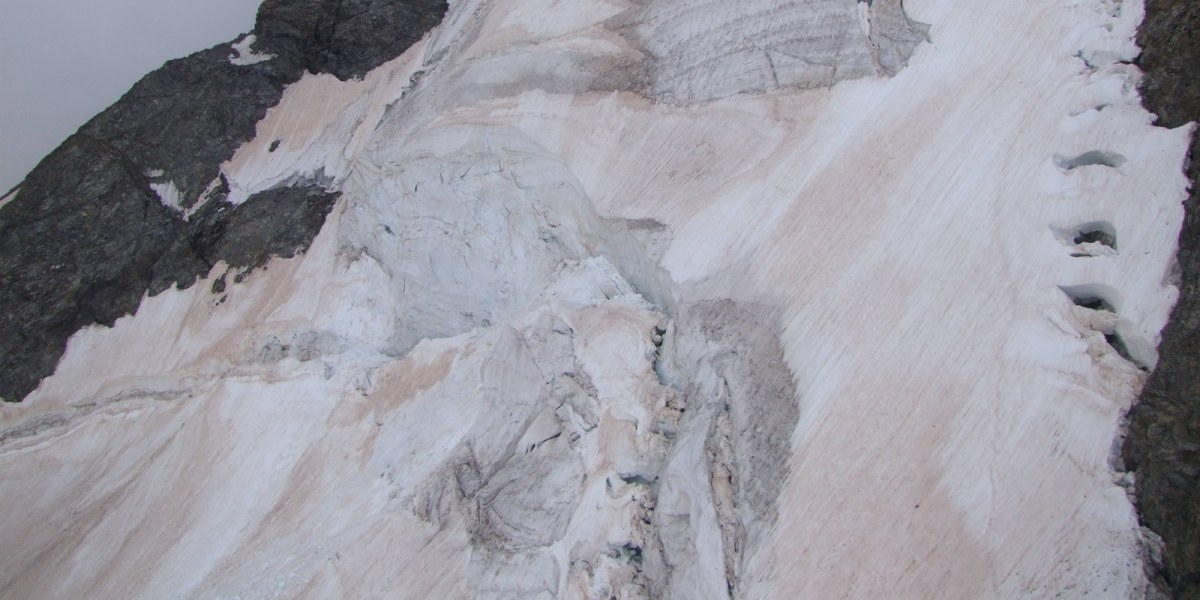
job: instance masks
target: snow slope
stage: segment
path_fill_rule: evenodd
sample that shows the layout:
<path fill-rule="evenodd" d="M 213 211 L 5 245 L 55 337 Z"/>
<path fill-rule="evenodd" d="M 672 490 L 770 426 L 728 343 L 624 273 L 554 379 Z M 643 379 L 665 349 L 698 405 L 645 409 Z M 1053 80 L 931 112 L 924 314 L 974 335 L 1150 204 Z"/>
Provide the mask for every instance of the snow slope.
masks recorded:
<path fill-rule="evenodd" d="M 609 597 L 1127 597 L 1144 594 L 1147 548 L 1113 452 L 1122 416 L 1138 391 L 1176 293 L 1170 273 L 1186 184 L 1180 169 L 1191 131 L 1156 129 L 1137 99 L 1132 36 L 1143 10 L 1137 1 L 1077 0 L 1036 3 L 912 0 L 903 32 L 929 32 L 904 68 L 873 70 L 871 22 L 897 18 L 897 2 L 628 3 L 615 0 L 459 0 L 431 36 L 359 81 L 311 75 L 294 84 L 224 170 L 233 202 L 281 183 L 318 178 L 344 195 L 307 255 L 278 262 L 217 294 L 204 284 L 146 299 L 136 316 L 76 334 L 58 371 L 21 405 L 2 407 L 2 535 L 21 547 L 0 559 L 0 597 Z M 833 55 L 859 71 L 827 88 L 800 69 L 781 79 L 743 44 L 793 17 L 818 33 L 777 42 L 802 57 Z"/>

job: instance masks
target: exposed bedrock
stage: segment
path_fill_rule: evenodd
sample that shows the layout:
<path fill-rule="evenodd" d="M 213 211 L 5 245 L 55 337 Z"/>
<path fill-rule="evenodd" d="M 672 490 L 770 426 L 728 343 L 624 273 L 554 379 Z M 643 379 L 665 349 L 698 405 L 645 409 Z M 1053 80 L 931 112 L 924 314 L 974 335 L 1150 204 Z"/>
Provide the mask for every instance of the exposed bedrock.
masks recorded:
<path fill-rule="evenodd" d="M 254 50 L 274 54 L 282 69 L 293 71 L 333 74 L 340 79 L 357 78 L 385 62 L 400 55 L 415 41 L 439 23 L 448 8 L 447 0 L 265 0 L 260 7 L 255 32 L 257 39 Z"/>
<path fill-rule="evenodd" d="M 1200 598 L 1200 192 L 1195 184 L 1200 181 L 1200 142 L 1193 138 L 1188 176 L 1193 183 L 1190 196 L 1185 203 L 1186 217 L 1179 237 L 1178 259 L 1180 296 L 1162 336 L 1157 367 L 1148 380 L 1130 416 L 1123 452 L 1126 466 L 1136 473 L 1137 503 L 1143 525 L 1162 536 L 1165 546 L 1160 582 L 1178 598 Z M 1146 107 L 1158 116 L 1158 125 L 1175 128 L 1200 119 L 1200 82 L 1194 70 L 1200 62 L 1200 4 L 1187 0 L 1147 0 L 1146 17 L 1139 30 L 1138 43 L 1144 50 L 1137 63 L 1145 73 L 1141 88 Z"/>
<path fill-rule="evenodd" d="M 39 217 L 30 218 L 20 210 L 31 205 L 13 203 L 0 216 L 0 304 L 5 306 L 0 325 L 8 334 L 0 343 L 0 395 L 14 402 L 36 387 L 41 378 L 52 373 L 69 337 L 79 329 L 94 324 L 110 326 L 119 318 L 136 310 L 145 293 L 157 293 L 179 282 L 186 288 L 220 261 L 238 271 L 239 280 L 246 270 L 264 265 L 271 256 L 289 257 L 304 249 L 319 230 L 338 195 L 313 184 L 269 190 L 255 195 L 237 207 L 220 201 L 206 204 L 186 222 L 162 204 L 137 173 L 114 167 L 115 159 L 92 157 L 93 168 L 82 175 L 85 181 L 52 179 L 44 182 L 34 174 L 24 183 L 32 198 L 44 192 L 46 201 L 37 208 Z M 71 160 L 77 148 L 68 145 L 55 154 Z"/>
<path fill-rule="evenodd" d="M 136 310 L 145 293 L 155 294 L 175 284 L 187 287 L 219 260 L 238 267 L 258 266 L 265 256 L 301 251 L 317 232 L 335 196 L 307 184 L 291 192 L 278 191 L 238 207 L 223 202 L 228 190 L 219 170 L 241 144 L 254 137 L 257 124 L 281 98 L 284 87 L 306 72 L 330 72 L 341 78 L 358 76 L 399 54 L 440 21 L 447 7 L 444 1 L 356 2 L 304 1 L 266 2 L 260 9 L 253 52 L 274 58 L 257 62 L 230 60 L 238 55 L 228 43 L 168 63 L 142 79 L 114 105 L 92 119 L 38 165 L 22 183 L 13 200 L 0 209 L 0 300 L 5 336 L 0 342 L 0 398 L 18 402 L 54 369 L 70 334 L 93 323 L 107 324 Z M 222 240 L 226 232 L 244 232 L 235 240 Z M 266 205 L 287 210 L 261 210 Z"/>

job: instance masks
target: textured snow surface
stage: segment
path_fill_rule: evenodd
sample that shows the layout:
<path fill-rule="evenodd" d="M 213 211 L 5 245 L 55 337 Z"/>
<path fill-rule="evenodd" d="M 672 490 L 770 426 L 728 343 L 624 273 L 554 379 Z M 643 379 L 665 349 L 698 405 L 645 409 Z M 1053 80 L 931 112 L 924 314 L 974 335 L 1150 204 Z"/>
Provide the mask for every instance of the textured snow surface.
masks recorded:
<path fill-rule="evenodd" d="M 344 195 L 306 256 L 280 261 L 217 294 L 205 283 L 145 300 L 136 316 L 76 334 L 60 367 L 24 404 L 2 407 L 0 537 L 11 542 L 0 563 L 2 597 L 545 597 L 810 598 L 1135 597 L 1143 593 L 1145 543 L 1112 449 L 1176 295 L 1171 270 L 1186 183 L 1181 168 L 1190 131 L 1156 129 L 1137 99 L 1132 36 L 1143 11 L 1139 2 L 936 0 L 897 2 L 673 2 L 460 0 L 430 37 L 358 81 L 306 75 L 259 124 L 259 135 L 224 166 L 234 202 L 281 183 L 317 178 Z M 905 68 L 897 51 L 931 24 Z M 817 73 L 821 59 L 853 74 Z"/>

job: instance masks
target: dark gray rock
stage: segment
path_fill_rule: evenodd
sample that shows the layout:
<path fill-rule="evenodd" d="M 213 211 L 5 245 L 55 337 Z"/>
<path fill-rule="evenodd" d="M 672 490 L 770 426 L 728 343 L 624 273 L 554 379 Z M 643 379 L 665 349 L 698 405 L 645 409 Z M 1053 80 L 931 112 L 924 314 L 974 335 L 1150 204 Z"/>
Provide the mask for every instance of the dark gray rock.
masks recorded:
<path fill-rule="evenodd" d="M 1145 17 L 1138 33 L 1138 43 L 1143 50 L 1136 63 L 1146 73 L 1140 88 L 1146 107 L 1158 116 L 1158 124 L 1168 127 L 1178 127 L 1196 119 L 1200 114 L 1200 77 L 1195 76 L 1200 54 L 1200 6 L 1186 0 L 1147 0 Z"/>
<path fill-rule="evenodd" d="M 158 170 L 179 189 L 186 206 L 195 203 L 218 176 L 221 163 L 229 159 L 240 145 L 254 137 L 257 123 L 280 100 L 285 85 L 299 78 L 303 71 L 293 70 L 282 72 L 270 61 L 247 66 L 235 66 L 227 59 L 232 51 L 227 43 L 182 59 L 172 60 L 139 81 L 117 102 L 84 125 L 77 134 L 107 143 L 131 164 L 145 171 Z"/>
<path fill-rule="evenodd" d="M 0 338 L 0 396 L 19 401 L 43 376 L 52 372 L 68 338 L 76 329 L 94 323 L 109 324 L 136 307 L 154 275 L 156 259 L 182 231 L 182 221 L 169 214 L 134 166 L 109 144 L 78 135 L 50 155 L 26 181 L 16 199 L 0 212 L 0 326 L 6 335 Z"/>
<path fill-rule="evenodd" d="M 1158 366 L 1150 376 L 1139 401 L 1130 414 L 1128 432 L 1122 451 L 1126 466 L 1136 473 L 1137 504 L 1143 525 L 1158 533 L 1165 542 L 1164 562 L 1158 581 L 1177 598 L 1200 599 L 1200 196 L 1194 184 L 1200 180 L 1200 145 L 1194 138 L 1188 175 L 1194 185 L 1185 205 L 1186 215 L 1179 241 L 1180 298 L 1163 333 Z M 1141 89 L 1146 107 L 1157 115 L 1160 126 L 1175 127 L 1200 118 L 1200 82 L 1196 69 L 1200 62 L 1200 4 L 1192 0 L 1147 0 L 1146 16 L 1137 36 L 1143 53 L 1137 62 L 1146 74 Z"/>
<path fill-rule="evenodd" d="M 26 178 L 13 200 L 0 210 L 0 362 L 0 398 L 19 402 L 53 371 L 71 334 L 88 324 L 108 324 L 135 311 L 145 293 L 155 294 L 177 284 L 185 289 L 220 260 L 243 269 L 261 266 L 273 255 L 289 256 L 304 250 L 319 230 L 337 197 L 315 183 L 265 192 L 236 207 L 223 201 L 229 189 L 219 177 L 220 165 L 255 134 L 255 126 L 280 99 L 284 88 L 307 71 L 331 73 L 341 78 L 357 77 L 400 54 L 445 16 L 445 0 L 267 0 L 259 9 L 254 50 L 275 55 L 275 59 L 243 66 L 230 64 L 231 44 L 223 44 L 171 62 L 143 78 L 115 104 L 91 120 L 47 157 Z M 183 208 L 203 205 L 187 220 L 163 204 L 150 184 L 170 182 L 179 190 Z"/>
<path fill-rule="evenodd" d="M 265 265 L 273 256 L 290 257 L 305 249 L 320 230 L 339 194 L 327 191 L 316 183 L 299 187 L 276 188 L 253 195 L 244 203 L 236 207 L 226 203 L 212 203 L 205 206 L 193 219 L 195 223 L 190 229 L 191 247 L 207 266 L 222 261 L 235 268 L 256 268 Z"/>
<path fill-rule="evenodd" d="M 381 64 L 398 56 L 425 33 L 440 22 L 448 6 L 445 0 L 320 0 L 301 2 L 290 0 L 265 0 L 260 7 L 258 17 L 256 49 L 274 54 L 278 62 L 294 69 L 307 70 L 314 73 L 330 73 L 341 79 L 358 78 Z"/>

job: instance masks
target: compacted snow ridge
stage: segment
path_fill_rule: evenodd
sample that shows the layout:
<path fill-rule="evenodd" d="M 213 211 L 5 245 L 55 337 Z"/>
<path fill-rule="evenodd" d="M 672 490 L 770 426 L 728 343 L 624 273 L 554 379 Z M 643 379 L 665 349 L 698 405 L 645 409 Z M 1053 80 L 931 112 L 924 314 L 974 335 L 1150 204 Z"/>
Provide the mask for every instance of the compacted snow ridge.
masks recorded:
<path fill-rule="evenodd" d="M 440 26 L 398 58 L 355 80 L 310 74 L 293 84 L 223 170 L 233 204 L 288 182 L 319 180 L 342 197 L 308 251 L 213 293 L 221 264 L 199 285 L 145 299 L 136 315 L 75 334 L 58 369 L 23 404 L 0 407 L 1 535 L 13 547 L 0 560 L 0 597 L 249 597 L 880 598 L 1141 597 L 1151 542 L 1139 529 L 1126 477 L 1110 459 L 1122 417 L 1140 388 L 1176 293 L 1170 274 L 1186 185 L 1181 169 L 1191 131 L 1158 129 L 1138 101 L 1133 34 L 1143 12 L 1138 1 L 846 0 L 748 1 L 456 0 Z M 258 60 L 247 37 L 233 60 Z M 156 187 L 164 203 L 179 203 L 165 183 Z"/>

